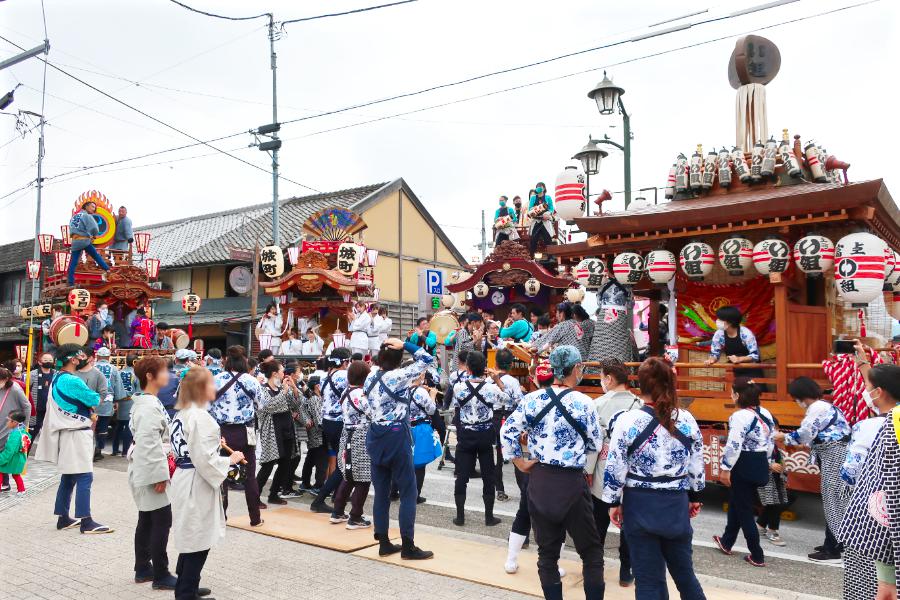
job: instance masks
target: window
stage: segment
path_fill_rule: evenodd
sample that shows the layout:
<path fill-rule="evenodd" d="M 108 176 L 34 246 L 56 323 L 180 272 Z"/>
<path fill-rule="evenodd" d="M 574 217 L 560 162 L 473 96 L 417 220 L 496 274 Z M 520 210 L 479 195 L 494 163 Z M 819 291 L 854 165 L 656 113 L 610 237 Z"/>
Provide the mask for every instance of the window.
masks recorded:
<path fill-rule="evenodd" d="M 10 274 L 3 276 L 0 280 L 0 304 L 5 305 L 18 305 L 22 303 L 24 299 L 24 294 L 28 293 L 25 274 Z"/>

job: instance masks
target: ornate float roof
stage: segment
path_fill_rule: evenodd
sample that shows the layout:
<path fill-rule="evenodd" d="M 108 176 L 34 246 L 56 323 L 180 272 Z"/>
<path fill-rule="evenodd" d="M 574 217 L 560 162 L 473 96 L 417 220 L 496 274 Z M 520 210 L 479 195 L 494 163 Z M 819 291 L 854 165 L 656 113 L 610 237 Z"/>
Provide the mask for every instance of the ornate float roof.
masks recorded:
<path fill-rule="evenodd" d="M 266 294 L 273 295 L 279 295 L 287 293 L 291 289 L 307 294 L 314 294 L 320 292 L 325 285 L 341 293 L 349 293 L 357 290 L 356 281 L 347 277 L 338 271 L 328 268 L 328 260 L 321 252 L 310 250 L 299 255 L 297 263 L 292 270 L 279 279 L 262 284 Z"/>
<path fill-rule="evenodd" d="M 489 285 L 497 287 L 509 287 L 522 284 L 531 277 L 536 279 L 543 285 L 554 288 L 563 289 L 571 287 L 574 283 L 571 279 L 557 277 L 532 259 L 527 248 L 515 241 L 503 241 L 493 252 L 477 269 L 473 274 L 464 280 L 447 286 L 448 290 L 452 293 L 457 293 L 467 291 L 473 288 L 478 282 L 483 281 Z"/>
<path fill-rule="evenodd" d="M 104 282 L 100 270 L 92 263 L 80 266 L 76 278 L 76 287 L 88 290 L 94 299 L 102 299 L 108 302 L 124 301 L 130 304 L 135 302 L 161 298 L 170 299 L 172 295 L 171 291 L 153 288 L 149 283 L 147 271 L 142 267 L 124 264 L 112 266 Z M 72 288 L 67 282 L 64 274 L 48 275 L 41 294 L 47 298 L 64 298 Z"/>

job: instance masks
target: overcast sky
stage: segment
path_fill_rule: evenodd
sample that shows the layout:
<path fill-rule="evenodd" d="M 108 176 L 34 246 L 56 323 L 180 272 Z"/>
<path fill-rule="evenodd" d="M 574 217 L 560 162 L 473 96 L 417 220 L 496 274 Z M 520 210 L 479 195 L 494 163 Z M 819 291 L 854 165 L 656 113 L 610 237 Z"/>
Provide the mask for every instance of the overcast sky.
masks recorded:
<path fill-rule="evenodd" d="M 899 3 L 884 1 L 773 28 L 768 26 L 854 4 L 860 0 L 802 0 L 795 3 L 400 100 L 283 126 L 282 175 L 324 192 L 404 177 L 467 258 L 475 255 L 481 209 L 495 210 L 498 195 L 525 195 L 537 180 L 552 181 L 591 134 L 621 140 L 621 118 L 601 116 L 586 94 L 602 77 L 603 66 L 626 92 L 623 100 L 633 119 L 633 189 L 662 185 L 677 153 L 735 143 L 734 92 L 725 71 L 737 35 L 755 31 L 777 43 L 782 54 L 782 71 L 767 88 L 770 130 L 777 138 L 784 127 L 851 163 L 851 180 L 882 178 L 900 195 L 896 148 L 900 127 L 896 118 Z M 676 23 L 695 22 L 763 2 L 672 2 L 421 0 L 414 3 L 360 14 L 287 25 L 277 44 L 279 121 L 290 120 L 602 45 L 655 30 L 648 25 L 708 7 L 709 12 Z M 205 141 L 271 122 L 271 78 L 265 20 L 227 22 L 192 13 L 166 0 L 45 0 L 51 62 L 130 104 Z M 271 176 L 203 146 L 196 147 L 46 181 L 41 230 L 57 235 L 79 193 L 93 189 L 103 191 L 115 206 L 125 204 L 137 226 L 271 200 Z M 50 69 L 47 75 L 45 176 L 193 143 L 187 138 Z M 379 0 L 289 1 L 186 0 L 194 7 L 240 17 L 271 10 L 279 21 L 379 4 Z M 36 178 L 37 131 L 18 138 L 13 117 L 0 117 L 0 197 Z M 44 38 L 39 0 L 8 0 L 0 4 L 0 34 L 23 47 L 34 47 Z M 34 59 L 0 72 L 0 94 L 22 82 L 8 111 L 40 111 L 42 63 Z M 0 199 L 0 243 L 32 237 L 36 192 L 31 188 Z M 623 190 L 622 157 L 614 150 L 592 182 L 592 190 Z M 269 158 L 244 134 L 214 144 L 267 170 Z M 327 130 L 588 70 L 593 71 L 511 91 L 335 131 Z M 309 190 L 282 180 L 280 198 L 309 194 Z M 639 60 L 644 56 L 722 37 L 719 41 Z M 0 60 L 20 52 L 0 39 Z"/>

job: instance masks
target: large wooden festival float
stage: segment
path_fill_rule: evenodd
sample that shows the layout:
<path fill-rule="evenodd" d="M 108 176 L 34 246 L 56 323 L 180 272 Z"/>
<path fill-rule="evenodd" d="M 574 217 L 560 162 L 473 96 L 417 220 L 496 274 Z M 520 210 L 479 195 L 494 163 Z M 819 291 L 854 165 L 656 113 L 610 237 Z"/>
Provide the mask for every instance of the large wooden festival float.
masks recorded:
<path fill-rule="evenodd" d="M 283 316 L 285 328 L 292 327 L 302 319 L 307 320 L 307 327 L 314 327 L 327 346 L 332 343 L 337 347 L 349 346 L 348 315 L 356 300 L 378 301 L 378 290 L 375 286 L 374 271 L 379 251 L 365 247 L 363 232 L 368 226 L 357 213 L 342 207 L 328 207 L 315 212 L 303 225 L 304 237 L 300 242 L 285 249 L 275 246 L 267 246 L 261 250 L 262 274 L 267 278 L 260 283 L 265 293 L 278 303 Z M 303 370 L 314 370 L 316 356 L 300 356 L 299 361 Z M 261 338 L 260 343 L 264 347 L 267 341 Z M 290 269 L 285 269 L 286 262 Z"/>
<path fill-rule="evenodd" d="M 784 130 L 777 140 L 765 130 L 765 83 L 775 75 L 763 65 L 750 65 L 759 78 L 737 86 L 739 119 L 736 146 L 703 152 L 699 144 L 690 159 L 680 153 L 670 169 L 665 194 L 668 201 L 635 209 L 573 219 L 587 240 L 548 248 L 560 265 L 585 276 L 579 280 L 590 290 L 616 280 L 633 296 L 629 307 L 642 307 L 641 329 L 646 331 L 648 356 L 668 355 L 676 364 L 681 401 L 703 426 L 708 477 L 717 481 L 728 416 L 736 409 L 731 397 L 731 383 L 746 368 L 762 368 L 764 376 L 753 379 L 764 385 L 763 404 L 787 430 L 799 426 L 804 413 L 787 393 L 788 382 L 799 375 L 814 377 L 852 424 L 869 416 L 861 395 L 864 386 L 850 354 L 833 354 L 834 340 L 861 338 L 877 351 L 876 361 L 898 361 L 898 348 L 891 346 L 891 316 L 900 318 L 900 212 L 881 179 L 850 183 L 847 177 L 848 165 L 816 143 Z M 762 364 L 706 364 L 718 309 L 729 305 L 739 307 L 760 346 Z M 818 492 L 818 468 L 808 464 L 808 449 L 786 448 L 789 488 Z M 777 55 L 777 48 L 766 39 L 739 40 L 738 50 L 751 44 Z M 588 272 L 599 286 L 588 283 Z M 584 388 L 595 396 L 600 390 Z"/>
<path fill-rule="evenodd" d="M 40 329 L 41 320 L 50 319 L 48 336 L 53 344 L 75 343 L 86 346 L 96 343 L 89 336 L 87 322 L 101 304 L 106 304 L 113 319 L 113 327 L 118 335 L 128 331 L 136 310 L 142 308 L 152 317 L 152 301 L 159 299 L 170 299 L 173 294 L 154 281 L 159 275 L 160 260 L 146 257 L 150 241 L 150 233 L 136 233 L 127 250 L 111 249 L 116 229 L 116 221 L 110 201 L 100 192 L 93 190 L 80 195 L 71 211 L 74 216 L 86 202 L 93 202 L 98 207 L 94 216 L 100 232 L 92 243 L 110 268 L 106 273 L 84 251 L 75 269 L 73 286 L 68 284 L 67 273 L 72 260 L 71 239 L 68 225 L 62 225 L 59 239 L 50 234 L 39 234 L 38 239 L 42 260 L 34 267 L 29 260 L 29 271 L 34 270 L 35 278 L 43 276 L 40 302 L 22 310 L 21 316 L 26 322 L 26 326 L 35 329 L 39 334 L 33 337 L 32 350 L 37 351 L 42 344 Z M 164 351 L 135 348 L 114 348 L 112 361 L 124 365 L 125 354 L 172 354 Z M 187 332 L 174 328 L 169 332 L 177 348 L 187 347 L 189 343 Z M 199 309 L 199 299 L 193 304 L 193 294 L 186 297 L 185 310 L 192 313 Z"/>

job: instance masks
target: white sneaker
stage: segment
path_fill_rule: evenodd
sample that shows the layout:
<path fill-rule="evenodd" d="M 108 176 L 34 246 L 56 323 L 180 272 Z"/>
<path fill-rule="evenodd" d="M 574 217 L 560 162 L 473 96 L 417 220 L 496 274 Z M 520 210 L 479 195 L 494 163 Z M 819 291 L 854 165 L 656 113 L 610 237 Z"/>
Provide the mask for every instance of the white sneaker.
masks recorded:
<path fill-rule="evenodd" d="M 560 567 L 558 567 L 559 576 L 561 577 L 565 577 L 566 576 L 566 572 L 564 568 Z"/>
<path fill-rule="evenodd" d="M 509 574 L 514 574 L 518 571 L 519 567 L 517 561 L 513 560 L 508 560 L 504 566 L 505 572 Z"/>
<path fill-rule="evenodd" d="M 778 531 L 767 530 L 765 537 L 769 540 L 770 543 L 776 546 L 783 547 L 787 545 L 780 536 Z"/>
<path fill-rule="evenodd" d="M 24 498 L 26 493 L 25 491 L 20 491 L 22 492 L 16 492 L 16 497 L 19 498 Z"/>

